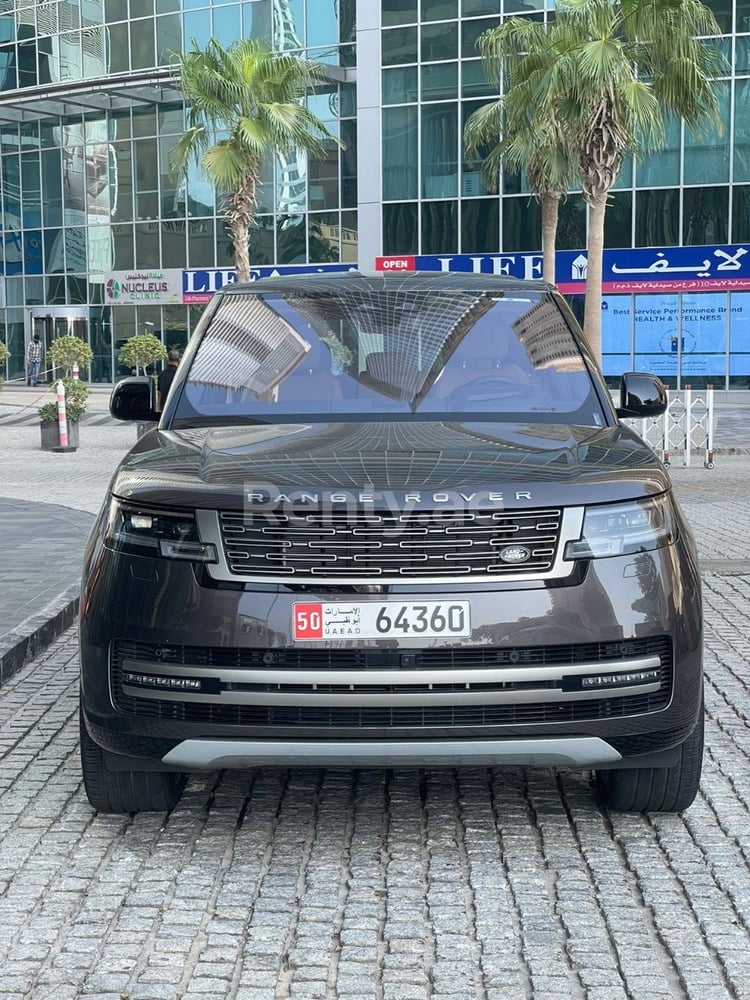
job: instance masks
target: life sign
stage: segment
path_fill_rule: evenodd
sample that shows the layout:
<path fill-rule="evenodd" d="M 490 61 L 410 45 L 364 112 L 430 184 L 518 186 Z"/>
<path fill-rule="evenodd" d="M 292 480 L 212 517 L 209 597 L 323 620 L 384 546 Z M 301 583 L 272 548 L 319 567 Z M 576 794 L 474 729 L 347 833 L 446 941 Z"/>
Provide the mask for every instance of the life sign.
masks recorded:
<path fill-rule="evenodd" d="M 750 288 L 750 244 L 605 250 L 603 264 L 603 292 L 608 293 L 683 291 L 707 291 Z M 539 279 L 542 275 L 542 254 L 522 252 L 473 255 L 413 255 L 376 257 L 375 269 L 382 272 L 417 271 L 454 271 L 511 276 L 527 280 Z M 568 294 L 584 293 L 588 263 L 587 252 L 580 250 L 556 252 L 556 283 L 561 292 Z"/>

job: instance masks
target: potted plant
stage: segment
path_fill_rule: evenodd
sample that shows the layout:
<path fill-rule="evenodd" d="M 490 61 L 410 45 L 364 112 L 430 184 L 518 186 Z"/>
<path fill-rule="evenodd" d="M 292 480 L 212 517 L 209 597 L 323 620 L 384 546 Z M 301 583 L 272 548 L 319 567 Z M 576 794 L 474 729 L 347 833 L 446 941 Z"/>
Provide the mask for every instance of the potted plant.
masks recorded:
<path fill-rule="evenodd" d="M 62 380 L 66 391 L 66 415 L 68 426 L 68 438 L 70 446 L 78 448 L 79 442 L 79 421 L 85 412 L 89 390 L 79 379 L 72 377 L 73 368 L 76 363 L 80 369 L 88 369 L 93 358 L 93 353 L 87 344 L 76 336 L 63 336 L 55 339 L 48 352 L 47 360 L 53 367 L 62 369 L 64 373 Z M 43 404 L 38 410 L 41 423 L 41 446 L 43 450 L 52 450 L 60 445 L 57 401 Z M 57 394 L 57 379 L 50 388 L 50 392 Z"/>
<path fill-rule="evenodd" d="M 62 378 L 66 390 L 65 403 L 69 444 L 73 447 L 79 447 L 79 422 L 86 410 L 86 404 L 89 393 L 88 387 L 75 378 Z M 56 401 L 43 404 L 38 410 L 41 422 L 41 446 L 43 450 L 51 450 L 59 445 L 58 407 Z M 57 382 L 50 387 L 50 392 L 57 394 Z"/>

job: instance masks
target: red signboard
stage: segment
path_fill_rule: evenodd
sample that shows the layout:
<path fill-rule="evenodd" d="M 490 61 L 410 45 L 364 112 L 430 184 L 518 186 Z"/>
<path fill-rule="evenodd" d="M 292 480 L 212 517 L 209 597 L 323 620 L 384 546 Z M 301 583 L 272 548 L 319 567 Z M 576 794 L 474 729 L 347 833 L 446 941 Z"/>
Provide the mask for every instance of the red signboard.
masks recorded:
<path fill-rule="evenodd" d="M 382 256 L 375 258 L 375 267 L 376 271 L 388 272 L 411 271 L 416 271 L 416 256 Z"/>

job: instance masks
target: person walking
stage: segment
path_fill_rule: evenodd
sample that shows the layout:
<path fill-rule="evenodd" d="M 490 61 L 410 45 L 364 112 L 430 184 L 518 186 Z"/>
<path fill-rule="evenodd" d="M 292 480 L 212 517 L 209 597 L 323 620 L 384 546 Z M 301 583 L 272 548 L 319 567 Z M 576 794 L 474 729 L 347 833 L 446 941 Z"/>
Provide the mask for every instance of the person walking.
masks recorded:
<path fill-rule="evenodd" d="M 38 383 L 43 354 L 43 350 L 39 335 L 35 333 L 27 351 L 27 376 L 26 381 L 27 385 L 36 386 Z"/>
<path fill-rule="evenodd" d="M 161 412 L 165 401 L 181 358 L 180 350 L 175 349 L 170 349 L 167 358 L 167 366 L 159 373 L 157 381 L 157 409 Z"/>

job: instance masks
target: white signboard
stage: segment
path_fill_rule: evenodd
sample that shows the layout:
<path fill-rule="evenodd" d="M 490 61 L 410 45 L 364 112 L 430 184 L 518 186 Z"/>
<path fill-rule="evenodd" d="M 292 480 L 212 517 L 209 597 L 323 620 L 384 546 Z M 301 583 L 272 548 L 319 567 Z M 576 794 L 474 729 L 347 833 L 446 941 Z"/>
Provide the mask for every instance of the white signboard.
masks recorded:
<path fill-rule="evenodd" d="M 182 269 L 155 270 L 146 269 L 142 270 L 122 271 L 111 272 L 105 276 L 105 304 L 110 305 L 169 304 L 182 303 Z"/>

